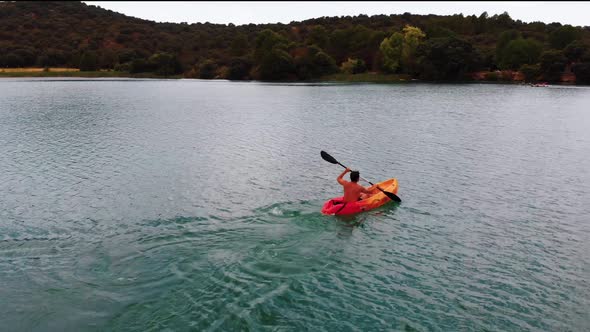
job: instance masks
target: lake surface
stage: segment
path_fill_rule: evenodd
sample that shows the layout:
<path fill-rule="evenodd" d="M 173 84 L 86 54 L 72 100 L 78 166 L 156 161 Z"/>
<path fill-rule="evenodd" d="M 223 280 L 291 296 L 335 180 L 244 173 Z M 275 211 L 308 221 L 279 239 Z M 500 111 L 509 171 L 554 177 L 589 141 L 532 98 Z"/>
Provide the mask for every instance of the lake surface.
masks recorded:
<path fill-rule="evenodd" d="M 1 79 L 0 88 L 0 325 L 4 331 L 563 331 L 590 330 L 590 87 L 556 86 L 541 88 L 514 85 L 354 84 L 292 84 L 187 80 Z M 396 177 L 402 204 L 391 203 L 370 212 L 346 218 L 321 215 L 323 201 L 342 194 L 336 178 L 343 169 L 320 159 L 322 149 L 372 182 Z"/>

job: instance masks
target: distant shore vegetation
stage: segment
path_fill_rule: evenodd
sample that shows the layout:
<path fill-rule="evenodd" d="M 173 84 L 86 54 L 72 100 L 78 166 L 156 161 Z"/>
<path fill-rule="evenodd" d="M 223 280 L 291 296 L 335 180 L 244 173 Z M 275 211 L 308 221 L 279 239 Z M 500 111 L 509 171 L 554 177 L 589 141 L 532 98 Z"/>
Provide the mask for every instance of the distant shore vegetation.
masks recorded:
<path fill-rule="evenodd" d="M 493 81 L 556 82 L 590 84 L 590 27 L 576 27 L 559 23 L 525 22 L 512 19 L 508 13 L 490 16 L 485 12 L 478 16 L 454 15 L 450 16 L 401 14 L 395 15 L 324 17 L 286 24 L 232 25 L 201 23 L 158 23 L 126 16 L 115 12 L 79 2 L 23 2 L 0 2 L 0 77 L 15 76 L 146 77 L 179 77 L 209 79 L 285 81 L 333 80 L 352 81 L 467 81 L 472 80 Z"/>

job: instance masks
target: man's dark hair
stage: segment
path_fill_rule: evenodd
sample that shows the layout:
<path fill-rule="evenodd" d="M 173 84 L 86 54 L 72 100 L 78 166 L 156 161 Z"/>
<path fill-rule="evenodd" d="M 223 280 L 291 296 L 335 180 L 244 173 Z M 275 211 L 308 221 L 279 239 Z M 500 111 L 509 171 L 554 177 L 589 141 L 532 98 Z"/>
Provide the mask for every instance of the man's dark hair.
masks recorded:
<path fill-rule="evenodd" d="M 358 182 L 360 176 L 358 171 L 351 171 L 350 174 L 350 180 L 353 182 Z"/>

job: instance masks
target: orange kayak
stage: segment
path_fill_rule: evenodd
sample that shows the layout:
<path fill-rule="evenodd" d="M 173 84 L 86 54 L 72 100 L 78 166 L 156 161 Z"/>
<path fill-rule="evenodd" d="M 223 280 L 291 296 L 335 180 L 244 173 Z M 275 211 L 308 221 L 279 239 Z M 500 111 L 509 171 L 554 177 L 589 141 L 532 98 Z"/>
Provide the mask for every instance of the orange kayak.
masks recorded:
<path fill-rule="evenodd" d="M 321 212 L 327 215 L 339 215 L 352 214 L 370 210 L 378 207 L 390 201 L 391 201 L 385 194 L 375 187 L 371 192 L 371 195 L 365 199 L 355 202 L 344 203 L 343 196 L 330 199 L 324 203 Z M 377 183 L 378 187 L 385 191 L 397 194 L 398 188 L 397 179 L 393 178 Z"/>

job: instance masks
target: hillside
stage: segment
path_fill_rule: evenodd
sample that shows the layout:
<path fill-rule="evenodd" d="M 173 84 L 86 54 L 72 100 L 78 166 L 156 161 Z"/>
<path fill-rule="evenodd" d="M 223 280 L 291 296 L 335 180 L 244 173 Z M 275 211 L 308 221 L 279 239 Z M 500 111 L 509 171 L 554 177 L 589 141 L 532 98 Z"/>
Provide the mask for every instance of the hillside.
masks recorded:
<path fill-rule="evenodd" d="M 468 78 L 473 71 L 518 70 L 531 81 L 538 80 L 559 81 L 564 71 L 572 71 L 579 83 L 590 83 L 590 27 L 563 26 L 559 23 L 524 23 L 505 14 L 488 17 L 486 12 L 479 16 L 394 15 L 325 17 L 287 24 L 242 25 L 238 26 L 204 23 L 189 24 L 161 23 L 131 17 L 79 2 L 0 2 L 0 67 L 74 67 L 83 70 L 112 69 L 131 73 L 152 72 L 157 75 L 182 74 L 187 77 L 245 79 L 288 80 L 313 79 L 340 72 L 352 74 L 368 71 L 402 75 L 429 80 L 454 80 Z"/>

